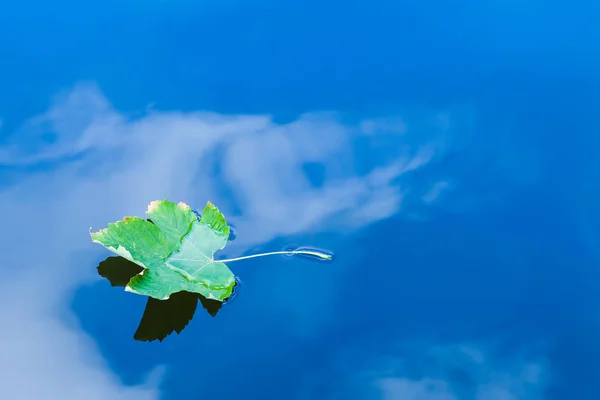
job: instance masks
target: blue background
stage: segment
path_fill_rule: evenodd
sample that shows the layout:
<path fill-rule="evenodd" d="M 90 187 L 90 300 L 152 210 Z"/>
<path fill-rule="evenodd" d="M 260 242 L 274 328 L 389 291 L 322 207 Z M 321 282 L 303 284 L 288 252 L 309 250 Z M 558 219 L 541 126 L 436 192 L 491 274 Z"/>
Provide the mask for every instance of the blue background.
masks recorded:
<path fill-rule="evenodd" d="M 600 6 L 594 2 L 440 1 L 182 1 L 26 2 L 0 5 L 0 146 L 18 146 L 24 155 L 6 156 L 0 163 L 2 199 L 28 198 L 33 208 L 48 195 L 22 183 L 56 172 L 75 160 L 91 156 L 84 152 L 27 164 L 19 160 L 59 141 L 52 131 L 33 139 L 21 130 L 25 120 L 45 112 L 56 94 L 80 82 L 94 82 L 118 112 L 141 118 L 146 107 L 179 112 L 206 110 L 226 116 L 232 114 L 270 114 L 278 125 L 293 121 L 307 111 L 334 111 L 351 126 L 364 119 L 408 113 L 418 122 L 430 109 L 459 114 L 458 141 L 422 168 L 402 174 L 396 183 L 414 192 L 393 215 L 347 230 L 326 227 L 280 236 L 239 252 L 278 250 L 293 242 L 334 250 L 337 260 L 329 265 L 277 258 L 248 261 L 236 271 L 244 283 L 239 296 L 213 319 L 201 309 L 186 330 L 159 343 L 139 343 L 132 339 L 146 300 L 97 281 L 75 284 L 55 311 L 79 333 L 89 335 L 120 385 L 137 385 L 158 365 L 167 366 L 160 385 L 160 398 L 307 399 L 600 399 L 600 298 L 599 125 L 600 95 Z M 340 165 L 341 175 L 361 177 L 379 162 L 394 161 L 400 144 L 418 145 L 428 134 L 384 135 L 379 143 L 364 145 L 365 138 L 348 136 L 353 163 Z M 372 382 L 389 377 L 416 381 L 431 378 L 447 382 L 446 395 L 425 388 L 423 393 L 381 390 Z M 77 268 L 92 270 L 107 254 L 91 243 L 69 261 Z M 438 202 L 420 202 L 430 183 L 440 179 L 456 183 Z M 483 363 L 466 358 L 456 345 L 480 346 L 486 355 Z M 143 212 L 143 208 L 116 209 L 109 218 L 92 221 L 96 228 L 125 214 Z M 490 380 L 515 397 L 477 393 Z M 322 170 L 308 162 L 304 171 L 316 187 L 323 179 Z M 541 365 L 538 379 L 523 378 L 520 364 Z M 224 206 L 225 213 L 244 212 L 243 199 Z M 54 183 L 74 191 L 79 181 Z M 432 346 L 454 350 L 430 355 Z M 200 193 L 194 207 L 201 208 L 207 197 Z M 294 314 L 277 305 L 281 302 L 294 305 Z M 81 173 L 97 179 L 93 167 Z"/>

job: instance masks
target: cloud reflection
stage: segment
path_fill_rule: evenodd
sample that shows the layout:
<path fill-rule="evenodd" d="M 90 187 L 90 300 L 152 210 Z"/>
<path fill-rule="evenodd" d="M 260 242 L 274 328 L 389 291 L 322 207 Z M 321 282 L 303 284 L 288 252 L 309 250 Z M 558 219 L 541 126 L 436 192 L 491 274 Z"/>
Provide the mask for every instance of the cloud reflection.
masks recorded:
<path fill-rule="evenodd" d="M 428 166 L 444 155 L 449 122 L 439 125 L 434 112 L 431 117 L 381 119 L 345 125 L 335 114 L 306 114 L 287 124 L 277 124 L 268 116 L 150 111 L 139 116 L 119 113 L 93 84 L 82 84 L 57 96 L 48 111 L 23 123 L 0 147 L 0 163 L 24 174 L 0 190 L 0 202 L 9 213 L 3 219 L 3 229 L 12 233 L 4 239 L 4 275 L 0 288 L 7 299 L 27 295 L 27 302 L 1 306 L 0 315 L 9 326 L 22 326 L 31 336 L 9 331 L 0 332 L 0 341 L 9 360 L 17 365 L 5 372 L 6 382 L 17 382 L 0 388 L 1 398 L 40 398 L 40 393 L 62 393 L 62 399 L 95 398 L 124 398 L 151 399 L 159 397 L 159 380 L 139 376 L 134 380 L 138 386 L 124 385 L 112 372 L 92 339 L 82 330 L 78 320 L 67 312 L 74 291 L 82 285 L 96 280 L 92 269 L 81 268 L 82 262 L 73 258 L 79 253 L 90 259 L 94 250 L 87 233 L 90 227 L 102 226 L 125 215 L 138 215 L 151 200 L 167 198 L 198 205 L 213 200 L 237 228 L 238 239 L 226 248 L 228 258 L 287 236 L 352 231 L 400 212 L 406 200 L 418 201 L 435 187 L 437 178 L 413 187 L 404 178 Z M 318 302 L 299 301 L 285 294 L 302 290 L 302 280 L 293 280 L 266 269 L 254 273 L 256 282 L 271 280 L 285 283 L 261 288 L 267 297 L 278 296 L 277 305 L 290 319 L 300 321 L 306 335 L 314 335 L 327 318 L 335 291 L 329 285 Z M 22 387 L 20 376 L 46 377 L 47 382 Z M 340 268 L 322 272 L 323 281 L 339 282 Z M 151 332 L 148 337 L 163 335 L 165 330 Z M 329 247 L 326 243 L 299 243 Z M 60 359 L 60 367 L 51 364 Z"/>
<path fill-rule="evenodd" d="M 380 365 L 378 370 L 373 371 L 375 385 L 381 392 L 384 399 L 389 400 L 413 399 L 434 400 L 455 400 L 467 398 L 477 400 L 514 400 L 519 399 L 540 400 L 546 398 L 549 374 L 547 362 L 542 358 L 533 358 L 522 351 L 505 354 L 499 354 L 493 343 L 454 343 L 432 346 L 412 343 L 412 349 L 407 353 L 418 352 L 418 357 L 414 354 L 409 357 L 387 355 L 384 359 L 376 361 Z"/>

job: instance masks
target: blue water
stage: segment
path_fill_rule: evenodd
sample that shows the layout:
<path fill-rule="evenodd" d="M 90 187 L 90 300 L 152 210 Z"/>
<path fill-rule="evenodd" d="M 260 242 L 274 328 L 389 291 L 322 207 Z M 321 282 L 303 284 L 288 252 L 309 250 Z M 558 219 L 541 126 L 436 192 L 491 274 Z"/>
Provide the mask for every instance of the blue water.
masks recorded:
<path fill-rule="evenodd" d="M 589 400 L 600 399 L 600 118 L 600 6 L 594 2 L 482 1 L 250 1 L 121 1 L 91 3 L 70 1 L 10 3 L 0 5 L 0 208 L 2 212 L 0 337 L 1 399 L 228 399 Z M 326 263 L 285 256 L 251 259 L 229 264 L 239 281 L 234 298 L 220 307 L 181 295 L 174 309 L 157 302 L 146 316 L 146 298 L 127 292 L 100 276 L 96 267 L 112 254 L 90 240 L 88 233 L 128 215 L 143 216 L 148 204 L 155 199 L 182 201 L 199 210 L 210 199 L 236 228 L 234 239 L 217 257 L 227 258 L 304 246 L 329 250 L 336 258 Z"/>

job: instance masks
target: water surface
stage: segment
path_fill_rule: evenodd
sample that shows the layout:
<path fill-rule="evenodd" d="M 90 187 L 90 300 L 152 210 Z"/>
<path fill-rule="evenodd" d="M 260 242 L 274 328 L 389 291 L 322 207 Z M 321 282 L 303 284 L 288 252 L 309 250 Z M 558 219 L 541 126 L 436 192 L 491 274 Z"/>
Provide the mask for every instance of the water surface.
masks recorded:
<path fill-rule="evenodd" d="M 598 6 L 577 2 L 564 6 L 533 2 L 355 2 L 177 1 L 78 3 L 67 1 L 6 4 L 0 12 L 0 201 L 3 212 L 0 349 L 4 361 L 0 399 L 242 399 L 583 400 L 600 398 L 600 264 L 600 160 L 598 156 L 600 95 Z M 308 245 L 335 253 L 334 262 L 321 263 L 294 257 L 265 257 L 230 263 L 241 284 L 235 298 L 218 309 L 182 295 L 178 301 L 184 328 L 166 337 L 161 323 L 178 316 L 159 307 L 148 318 L 145 299 L 99 276 L 97 266 L 112 254 L 90 241 L 88 232 L 129 215 L 142 216 L 149 202 L 160 198 L 184 202 L 199 210 L 210 199 L 236 228 L 236 238 L 217 256 L 229 258 Z"/>

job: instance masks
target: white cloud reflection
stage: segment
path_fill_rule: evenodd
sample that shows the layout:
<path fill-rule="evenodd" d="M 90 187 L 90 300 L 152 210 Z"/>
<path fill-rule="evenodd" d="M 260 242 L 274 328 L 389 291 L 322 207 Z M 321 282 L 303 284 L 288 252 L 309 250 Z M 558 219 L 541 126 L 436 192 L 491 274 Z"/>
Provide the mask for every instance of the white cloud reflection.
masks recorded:
<path fill-rule="evenodd" d="M 289 124 L 275 124 L 268 116 L 233 116 L 208 113 L 152 112 L 142 116 L 130 117 L 116 112 L 94 85 L 82 85 L 58 96 L 47 112 L 26 122 L 0 150 L 0 163 L 18 168 L 47 163 L 47 170 L 33 174 L 0 191 L 0 203 L 6 212 L 3 218 L 3 277 L 0 287 L 4 300 L 0 309 L 3 325 L 18 330 L 0 330 L 0 345 L 5 362 L 0 397 L 8 399 L 56 398 L 59 392 L 61 399 L 154 399 L 159 397 L 159 379 L 155 376 L 138 386 L 127 387 L 112 373 L 93 342 L 74 322 L 68 324 L 58 317 L 68 309 L 71 292 L 84 282 L 96 278 L 94 269 L 73 264 L 73 254 L 93 249 L 87 233 L 90 226 L 98 228 L 125 215 L 141 215 L 151 200 L 167 198 L 201 207 L 208 198 L 221 207 L 232 222 L 237 225 L 239 237 L 231 251 L 238 252 L 281 236 L 302 232 L 354 229 L 398 213 L 408 189 L 398 184 L 398 178 L 408 171 L 418 170 L 445 150 L 440 144 L 445 130 L 427 132 L 425 141 L 418 141 L 421 130 L 411 131 L 411 123 L 399 119 L 366 121 L 354 127 L 342 124 L 329 114 L 309 114 Z M 380 130 L 392 126 L 394 156 L 366 166 L 366 155 L 375 160 L 368 146 L 381 138 Z M 322 185 L 314 186 L 302 168 L 305 163 L 321 163 L 324 173 Z M 216 165 L 221 169 L 218 176 L 212 173 Z M 362 139 L 358 152 L 355 142 Z"/>
<path fill-rule="evenodd" d="M 544 399 L 549 380 L 549 371 L 547 361 L 542 358 L 529 356 L 521 351 L 499 353 L 491 343 L 483 344 L 474 343 L 470 344 L 451 344 L 439 346 L 414 345 L 413 351 L 418 351 L 418 357 L 387 357 L 383 360 L 378 360 L 379 368 L 370 372 L 375 377 L 372 381 L 379 390 L 383 400 L 456 400 L 466 398 L 477 400 L 515 400 L 522 399 L 539 400 Z"/>

